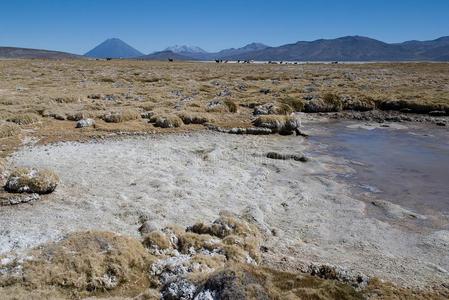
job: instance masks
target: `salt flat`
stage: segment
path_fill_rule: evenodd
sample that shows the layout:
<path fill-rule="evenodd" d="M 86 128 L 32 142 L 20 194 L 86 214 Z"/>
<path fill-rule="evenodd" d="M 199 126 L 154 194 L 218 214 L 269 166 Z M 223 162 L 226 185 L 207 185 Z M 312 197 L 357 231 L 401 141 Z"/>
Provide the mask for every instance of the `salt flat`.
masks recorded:
<path fill-rule="evenodd" d="M 346 163 L 335 164 L 336 159 L 324 155 L 312 157 L 308 162 L 273 160 L 264 157 L 270 151 L 291 154 L 310 153 L 312 145 L 301 137 L 265 136 L 243 136 L 198 132 L 197 133 L 160 135 L 81 143 L 69 142 L 23 148 L 14 154 L 10 161 L 12 165 L 52 169 L 61 176 L 61 184 L 54 193 L 31 205 L 3 207 L 0 213 L 0 252 L 20 250 L 60 238 L 69 232 L 91 229 L 111 231 L 138 237 L 137 229 L 143 219 L 151 219 L 162 225 L 173 223 L 184 226 L 199 220 L 214 220 L 222 209 L 251 216 L 266 235 L 265 245 L 269 249 L 265 256 L 266 263 L 275 265 L 282 262 L 284 268 L 293 269 L 315 262 L 337 264 L 353 270 L 407 285 L 421 286 L 437 282 L 443 282 L 449 278 L 449 260 L 447 252 L 449 232 L 444 230 L 427 233 L 412 232 L 366 215 L 366 203 L 352 197 L 349 187 L 335 179 L 337 172 L 351 172 L 350 168 Z"/>

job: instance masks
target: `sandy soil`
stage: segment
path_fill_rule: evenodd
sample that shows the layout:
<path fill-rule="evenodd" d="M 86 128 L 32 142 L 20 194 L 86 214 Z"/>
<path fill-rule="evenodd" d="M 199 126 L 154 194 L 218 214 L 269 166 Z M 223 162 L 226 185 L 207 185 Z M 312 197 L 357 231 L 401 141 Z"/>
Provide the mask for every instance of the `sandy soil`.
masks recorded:
<path fill-rule="evenodd" d="M 292 154 L 309 153 L 311 145 L 301 137 L 263 136 L 239 136 L 205 132 L 129 138 L 112 141 L 80 143 L 63 143 L 25 148 L 15 153 L 9 163 L 15 166 L 46 167 L 54 170 L 61 176 L 61 184 L 54 193 L 31 205 L 0 207 L 0 253 L 27 248 L 62 236 L 67 232 L 89 229 L 114 231 L 135 236 L 141 219 L 149 218 L 160 224 L 175 223 L 185 226 L 199 220 L 214 220 L 222 209 L 250 215 L 267 234 L 265 259 L 270 264 L 281 264 L 286 268 L 299 268 L 311 262 L 336 264 L 371 276 L 375 276 L 405 285 L 423 286 L 428 284 L 446 282 L 449 278 L 449 258 L 447 250 L 449 243 L 449 232 L 442 230 L 429 233 L 415 233 L 368 216 L 364 203 L 352 197 L 347 186 L 336 180 L 336 172 L 352 171 L 346 164 L 334 164 L 336 158 L 323 156 L 313 157 L 307 162 L 271 160 L 263 155 L 270 151 Z"/>

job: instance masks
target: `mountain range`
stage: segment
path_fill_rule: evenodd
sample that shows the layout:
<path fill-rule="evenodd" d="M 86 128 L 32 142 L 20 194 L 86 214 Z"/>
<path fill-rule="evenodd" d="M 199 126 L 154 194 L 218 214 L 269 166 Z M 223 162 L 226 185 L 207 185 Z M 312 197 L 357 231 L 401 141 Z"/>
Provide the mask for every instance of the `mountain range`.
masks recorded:
<path fill-rule="evenodd" d="M 62 52 L 38 49 L 23 48 L 11 47 L 0 47 L 0 58 L 3 59 L 84 59 L 85 57 L 79 55 Z"/>
<path fill-rule="evenodd" d="M 299 41 L 295 43 L 272 47 L 259 43 L 252 43 L 240 48 L 231 48 L 215 52 L 208 52 L 199 47 L 194 46 L 176 45 L 167 48 L 162 51 L 151 53 L 146 55 L 117 38 L 108 39 L 85 54 L 85 57 L 100 58 L 134 58 L 146 60 L 165 60 L 169 59 L 180 60 L 212 60 L 216 59 L 229 60 L 284 61 L 449 61 L 449 36 L 442 37 L 434 40 L 426 41 L 408 41 L 401 43 L 388 43 L 362 36 L 347 36 L 333 39 L 320 39 L 313 41 Z M 0 58 L 81 58 L 77 55 L 62 52 L 8 47 L 0 47 Z"/>

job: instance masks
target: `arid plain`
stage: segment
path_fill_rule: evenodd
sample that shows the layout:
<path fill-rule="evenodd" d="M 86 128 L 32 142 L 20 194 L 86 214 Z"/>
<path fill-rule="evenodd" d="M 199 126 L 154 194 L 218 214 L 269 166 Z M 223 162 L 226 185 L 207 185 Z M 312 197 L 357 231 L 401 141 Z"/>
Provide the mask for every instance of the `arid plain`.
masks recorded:
<path fill-rule="evenodd" d="M 308 137 L 322 132 L 320 124 L 335 120 L 350 120 L 358 125 L 388 128 L 424 128 L 445 135 L 449 124 L 449 69 L 446 63 L 292 64 L 170 62 L 81 60 L 0 60 L 0 178 L 4 187 L 0 193 L 0 295 L 10 299 L 109 297 L 184 299 L 211 299 L 215 297 L 271 299 L 445 299 L 449 296 L 448 215 L 423 215 L 387 201 L 373 201 L 389 218 L 381 220 L 367 213 L 369 204 L 359 199 L 338 176 L 352 171 L 349 163 L 316 152 Z M 30 169 L 41 170 L 41 181 L 27 185 L 37 190 L 50 187 L 41 193 L 22 193 L 14 188 Z M 433 225 L 424 229 L 415 227 L 421 219 Z"/>

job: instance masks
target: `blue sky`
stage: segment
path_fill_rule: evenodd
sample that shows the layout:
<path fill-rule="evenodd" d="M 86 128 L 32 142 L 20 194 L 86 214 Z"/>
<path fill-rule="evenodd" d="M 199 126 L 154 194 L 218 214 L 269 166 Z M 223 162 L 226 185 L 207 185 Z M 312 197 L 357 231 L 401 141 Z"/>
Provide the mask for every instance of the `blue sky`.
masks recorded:
<path fill-rule="evenodd" d="M 209 52 L 231 47 L 239 47 L 254 41 L 274 46 L 304 40 L 312 40 L 320 38 L 333 38 L 348 35 L 363 35 L 389 42 L 399 42 L 413 39 L 426 40 L 449 35 L 449 0 L 443 0 L 389 0 L 304 1 L 298 0 L 207 0 L 168 0 L 162 1 L 133 0 L 0 0 L 0 46 L 29 47 L 64 51 L 83 54 L 109 37 L 118 37 L 144 53 L 153 52 L 174 44 L 184 44 L 200 46 Z"/>

